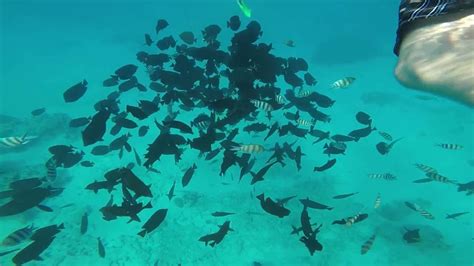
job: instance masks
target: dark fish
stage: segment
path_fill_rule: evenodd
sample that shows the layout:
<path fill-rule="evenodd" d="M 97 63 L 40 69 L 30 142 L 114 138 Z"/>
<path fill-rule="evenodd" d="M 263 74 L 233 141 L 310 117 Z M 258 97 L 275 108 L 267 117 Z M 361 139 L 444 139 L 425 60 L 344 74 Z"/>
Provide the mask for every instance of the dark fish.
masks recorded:
<path fill-rule="evenodd" d="M 308 72 L 307 71 L 304 75 L 304 78 L 306 85 L 311 86 L 313 86 L 317 84 L 317 80 Z"/>
<path fill-rule="evenodd" d="M 69 127 L 75 128 L 84 126 L 88 124 L 91 120 L 91 118 L 89 117 L 79 117 L 81 118 L 77 118 L 70 120 L 69 125 Z"/>
<path fill-rule="evenodd" d="M 294 160 L 296 164 L 298 171 L 302 170 L 301 169 L 301 157 L 304 155 L 301 150 L 301 146 L 298 146 L 295 152 Z"/>
<path fill-rule="evenodd" d="M 204 236 L 198 240 L 204 242 L 207 247 L 208 244 L 212 247 L 213 247 L 221 242 L 229 231 L 233 231 L 230 227 L 230 221 L 229 221 L 224 222 L 220 227 L 219 225 L 219 229 L 216 233 L 212 233 Z"/>
<path fill-rule="evenodd" d="M 217 211 L 218 212 L 213 212 L 211 215 L 215 217 L 222 217 L 232 215 L 236 213 L 225 212 Z"/>
<path fill-rule="evenodd" d="M 53 238 L 60 232 L 65 228 L 63 223 L 62 223 L 58 225 L 51 225 L 40 228 L 36 230 L 33 234 L 30 239 L 34 241 L 41 241 L 46 239 Z"/>
<path fill-rule="evenodd" d="M 243 128 L 243 131 L 245 131 L 249 133 L 252 132 L 261 132 L 267 130 L 268 126 L 266 124 L 262 123 L 253 123 Z M 276 130 L 275 128 L 274 132 Z"/>
<path fill-rule="evenodd" d="M 211 160 L 217 156 L 220 152 L 223 149 L 221 148 L 216 148 L 216 149 L 209 152 L 207 154 L 205 158 L 205 160 Z"/>
<path fill-rule="evenodd" d="M 179 129 L 182 132 L 180 133 L 185 133 L 192 134 L 193 132 L 191 127 L 184 123 L 180 121 L 174 120 L 172 121 L 163 121 L 163 125 L 164 125 L 167 127 Z"/>
<path fill-rule="evenodd" d="M 26 247 L 21 250 L 12 258 L 12 262 L 16 265 L 22 265 L 28 262 L 35 260 L 41 260 L 41 259 L 40 255 L 48 248 L 55 238 L 51 237 L 49 238 L 38 241 L 35 241 L 30 244 Z"/>
<path fill-rule="evenodd" d="M 135 157 L 135 158 L 137 165 L 141 166 L 142 164 L 140 157 L 135 148 L 133 148 L 134 153 Z"/>
<path fill-rule="evenodd" d="M 130 169 L 126 168 L 120 168 L 119 173 L 120 171 L 120 175 L 122 178 L 122 183 L 129 189 L 135 193 L 135 198 L 137 198 L 141 196 L 148 197 L 152 197 L 152 193 L 150 189 L 150 185 L 145 185 L 142 180 L 137 177 Z"/>
<path fill-rule="evenodd" d="M 193 164 L 190 168 L 189 167 L 183 176 L 182 179 L 182 184 L 183 188 L 188 185 L 194 173 L 197 168 L 196 164 Z"/>
<path fill-rule="evenodd" d="M 100 257 L 105 258 L 105 254 L 106 255 L 104 246 L 100 238 L 98 238 L 98 253 Z"/>
<path fill-rule="evenodd" d="M 420 242 L 421 239 L 420 238 L 419 229 L 410 230 L 406 228 L 405 227 L 406 232 L 404 233 L 403 238 L 407 243 L 415 243 Z"/>
<path fill-rule="evenodd" d="M 255 184 L 257 182 L 262 181 L 264 180 L 264 176 L 268 171 L 271 167 L 277 163 L 279 162 L 277 161 L 275 161 L 265 166 L 256 173 L 252 172 L 251 173 L 252 177 L 251 185 Z"/>
<path fill-rule="evenodd" d="M 159 19 L 157 22 L 155 29 L 155 30 L 158 35 L 160 31 L 166 28 L 169 24 L 166 20 L 162 19 Z"/>
<path fill-rule="evenodd" d="M 227 22 L 227 27 L 231 29 L 233 31 L 237 31 L 239 29 L 241 24 L 240 17 L 236 15 L 233 15 Z"/>
<path fill-rule="evenodd" d="M 81 220 L 81 224 L 80 231 L 81 235 L 83 235 L 87 232 L 88 228 L 88 214 L 86 213 L 84 213 Z"/>
<path fill-rule="evenodd" d="M 118 118 L 114 120 L 116 124 L 117 125 L 124 128 L 132 129 L 138 127 L 137 123 L 129 119 L 125 118 Z"/>
<path fill-rule="evenodd" d="M 161 51 L 169 49 L 170 47 L 174 47 L 176 46 L 176 42 L 174 38 L 170 35 L 170 36 L 165 37 L 157 41 L 156 45 Z M 163 83 L 165 83 L 164 81 Z M 163 79 L 162 80 L 163 82 Z"/>
<path fill-rule="evenodd" d="M 131 64 L 127 64 L 119 68 L 115 71 L 115 75 L 120 79 L 122 80 L 126 80 L 131 79 L 134 75 L 138 68 L 136 65 Z"/>
<path fill-rule="evenodd" d="M 106 180 L 107 181 L 95 181 L 92 183 L 86 186 L 86 189 L 94 191 L 94 193 L 97 193 L 99 190 L 104 189 L 105 189 L 110 193 L 118 183 L 118 182 Z"/>
<path fill-rule="evenodd" d="M 127 105 L 126 107 L 126 111 L 132 115 L 134 117 L 140 120 L 142 120 L 148 117 L 148 115 L 140 108 L 135 106 Z"/>
<path fill-rule="evenodd" d="M 330 159 L 332 160 L 328 160 L 324 165 L 318 167 L 314 167 L 313 171 L 316 171 L 321 172 L 331 168 L 331 167 L 335 165 L 336 161 L 336 159 Z"/>
<path fill-rule="evenodd" d="M 164 220 L 167 214 L 168 209 L 160 209 L 153 214 L 142 227 L 143 230 L 137 234 L 143 237 L 145 236 L 145 235 L 150 233 L 158 227 L 160 226 L 160 225 Z"/>
<path fill-rule="evenodd" d="M 17 245 L 22 243 L 30 238 L 35 229 L 32 224 L 31 226 L 27 226 L 23 228 L 17 230 L 9 234 L 2 242 L 2 246 L 8 247 Z"/>
<path fill-rule="evenodd" d="M 458 188 L 457 191 L 460 192 L 466 192 L 466 195 L 473 195 L 474 193 L 474 181 L 473 181 L 466 183 L 462 184 L 458 184 Z"/>
<path fill-rule="evenodd" d="M 385 155 L 389 153 L 391 149 L 394 145 L 396 143 L 402 139 L 403 138 L 400 138 L 396 140 L 391 142 L 392 143 L 380 142 L 376 145 L 377 152 L 378 151 L 381 155 Z"/>
<path fill-rule="evenodd" d="M 111 77 L 103 81 L 102 85 L 104 86 L 102 87 L 112 87 L 118 85 L 119 81 L 118 77 L 114 75 L 111 75 Z"/>
<path fill-rule="evenodd" d="M 31 178 L 18 180 L 14 181 L 9 184 L 10 189 L 15 190 L 25 190 L 32 189 L 38 187 L 44 182 L 47 180 L 44 178 L 39 178 L 35 177 L 37 178 Z"/>
<path fill-rule="evenodd" d="M 86 167 L 92 167 L 96 164 L 94 162 L 90 161 L 83 161 L 79 164 L 81 164 L 81 166 Z"/>
<path fill-rule="evenodd" d="M 470 213 L 468 212 L 462 212 L 458 213 L 448 214 L 446 216 L 446 219 L 452 219 L 456 220 L 457 217 Z"/>
<path fill-rule="evenodd" d="M 300 231 L 301 233 L 303 229 L 302 227 L 298 227 L 292 226 L 292 230 L 293 229 L 291 233 L 289 234 L 293 235 L 294 234 L 299 235 Z M 313 226 L 317 225 L 317 223 L 313 223 L 313 224 L 310 225 Z"/>
<path fill-rule="evenodd" d="M 304 206 L 309 208 L 327 210 L 332 210 L 333 208 L 334 207 L 330 207 L 311 200 L 308 198 L 304 199 L 300 199 L 300 201 L 303 205 Z"/>
<path fill-rule="evenodd" d="M 372 121 L 372 118 L 366 113 L 362 112 L 358 112 L 356 115 L 356 120 L 360 123 L 364 125 L 371 125 Z"/>
<path fill-rule="evenodd" d="M 274 215 L 280 218 L 282 218 L 289 215 L 290 214 L 290 210 L 278 204 L 270 198 L 265 198 L 264 193 L 261 194 L 256 197 L 260 200 L 260 204 L 264 211 L 265 211 L 270 214 Z"/>
<path fill-rule="evenodd" d="M 332 198 L 334 199 L 343 199 L 349 197 L 350 197 L 359 193 L 360 192 L 354 192 L 356 193 L 352 193 L 337 195 Z"/>
<path fill-rule="evenodd" d="M 0 252 L 0 257 L 4 256 L 17 251 L 20 249 L 18 248 L 15 249 L 3 252 Z"/>
<path fill-rule="evenodd" d="M 91 154 L 99 156 L 100 155 L 104 155 L 110 152 L 109 145 L 97 145 L 99 146 L 95 146 L 91 151 Z"/>
<path fill-rule="evenodd" d="M 277 204 L 282 205 L 284 205 L 292 199 L 296 197 L 296 194 L 295 196 L 291 196 L 280 199 L 277 199 Z"/>
<path fill-rule="evenodd" d="M 376 128 L 374 126 L 373 129 L 370 125 L 364 128 L 354 130 L 349 133 L 348 136 L 352 137 L 357 141 L 361 138 L 363 138 L 369 136 L 371 132 L 376 130 Z"/>
<path fill-rule="evenodd" d="M 307 211 L 307 207 L 305 206 L 303 209 L 302 214 L 301 212 L 300 220 L 302 228 L 303 234 L 307 237 L 311 235 L 313 231 L 311 225 L 309 215 Z"/>
<path fill-rule="evenodd" d="M 87 89 L 87 86 L 88 84 L 86 80 L 82 80 L 84 81 L 80 82 L 66 90 L 63 95 L 63 97 L 66 103 L 78 101 L 77 100 L 80 98 L 84 95 Z"/>
<path fill-rule="evenodd" d="M 145 136 L 147 133 L 149 129 L 149 126 L 141 126 L 138 131 L 138 136 L 141 137 Z"/>
<path fill-rule="evenodd" d="M 37 207 L 42 208 L 41 204 L 45 199 L 53 194 L 55 190 L 39 187 L 37 187 L 32 189 L 22 190 L 21 193 L 14 193 L 12 200 L 0 206 L 0 217 L 9 216 L 21 213 L 32 208 Z M 50 210 L 45 205 L 43 210 Z"/>
<path fill-rule="evenodd" d="M 313 144 L 317 143 L 325 139 L 329 139 L 330 135 L 330 133 L 329 131 L 325 132 L 320 130 L 314 129 L 308 132 L 309 134 L 319 139 L 313 142 Z"/>
<path fill-rule="evenodd" d="M 194 44 L 195 41 L 196 43 L 196 39 L 193 33 L 189 31 L 186 31 L 179 34 L 180 39 L 187 44 L 190 45 Z"/>
<path fill-rule="evenodd" d="M 304 243 L 311 255 L 312 257 L 316 251 L 321 251 L 323 250 L 323 246 L 322 245 L 316 238 L 317 235 L 320 231 L 321 226 L 322 228 L 322 224 L 307 236 L 306 235 L 301 237 L 300 240 L 300 241 Z"/>
<path fill-rule="evenodd" d="M 147 46 L 151 46 L 151 45 L 153 42 L 153 40 L 152 40 L 150 35 L 148 34 L 146 34 L 144 35 L 145 39 L 145 43 Z"/>
<path fill-rule="evenodd" d="M 160 93 L 166 92 L 167 90 L 167 89 L 163 84 L 155 82 L 151 82 L 149 85 L 149 88 L 154 91 Z"/>
<path fill-rule="evenodd" d="M 38 108 L 40 109 L 36 109 L 31 112 L 32 115 L 34 116 L 38 116 L 42 114 L 46 111 L 46 108 Z"/>
<path fill-rule="evenodd" d="M 278 122 L 275 122 L 270 128 L 267 134 L 264 139 L 265 140 L 266 140 L 271 136 L 279 129 L 279 125 Z"/>
<path fill-rule="evenodd" d="M 171 200 L 174 196 L 175 184 L 176 186 L 176 181 L 174 181 L 173 184 L 170 189 L 167 195 L 169 200 Z"/>
<path fill-rule="evenodd" d="M 86 146 L 87 146 L 95 143 L 102 140 L 103 137 L 106 131 L 106 123 L 110 116 L 110 112 L 106 110 L 101 110 L 94 115 L 90 123 L 89 124 L 82 133 L 82 139 L 85 147 Z"/>
<path fill-rule="evenodd" d="M 335 141 L 336 142 L 347 142 L 354 141 L 357 139 L 353 138 L 355 137 L 349 136 L 338 134 L 331 136 L 331 139 Z"/>
<path fill-rule="evenodd" d="M 138 81 L 136 77 L 134 76 L 133 75 L 130 79 L 126 80 L 120 84 L 118 88 L 119 92 L 123 93 L 124 92 L 128 91 L 138 86 Z"/>
<path fill-rule="evenodd" d="M 118 100 L 121 94 L 119 91 L 114 91 L 110 93 L 109 93 L 107 97 L 107 100 L 114 101 Z"/>

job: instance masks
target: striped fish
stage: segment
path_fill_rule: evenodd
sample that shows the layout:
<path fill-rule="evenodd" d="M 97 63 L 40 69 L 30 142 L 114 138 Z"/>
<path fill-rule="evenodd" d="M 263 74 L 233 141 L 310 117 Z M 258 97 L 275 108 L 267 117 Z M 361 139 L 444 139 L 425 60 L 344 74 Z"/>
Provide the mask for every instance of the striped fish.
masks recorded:
<path fill-rule="evenodd" d="M 340 88 L 340 89 L 349 87 L 355 80 L 355 78 L 353 77 L 346 77 L 344 78 L 343 78 L 334 82 L 331 86 L 331 88 Z"/>
<path fill-rule="evenodd" d="M 437 144 L 435 145 L 444 149 L 453 150 L 459 150 L 463 149 L 463 146 L 458 144 Z"/>
<path fill-rule="evenodd" d="M 361 214 L 362 213 L 357 213 L 359 214 L 352 216 L 354 217 L 350 217 L 346 219 L 346 223 L 345 225 L 349 227 L 353 225 L 354 223 L 358 221 L 358 219 Z"/>
<path fill-rule="evenodd" d="M 432 220 L 436 218 L 430 213 L 418 205 L 419 204 L 413 203 L 413 206 L 417 212 L 425 218 L 428 219 Z"/>
<path fill-rule="evenodd" d="M 456 184 L 458 183 L 454 180 L 451 180 L 448 178 L 444 176 L 437 173 L 429 172 L 425 175 L 430 179 L 443 183 L 447 183 Z"/>
<path fill-rule="evenodd" d="M 250 102 L 258 109 L 269 112 L 272 111 L 273 111 L 273 106 L 268 103 L 264 101 L 256 100 L 251 100 Z"/>
<path fill-rule="evenodd" d="M 376 197 L 374 205 L 374 209 L 378 209 L 380 207 L 381 203 L 381 196 L 379 192 L 377 196 L 378 197 Z"/>
<path fill-rule="evenodd" d="M 57 163 L 53 156 L 45 164 L 47 171 L 46 177 L 49 182 L 50 180 L 50 182 L 55 180 L 57 176 Z"/>
<path fill-rule="evenodd" d="M 10 247 L 13 246 L 20 244 L 30 238 L 33 233 L 35 229 L 32 225 L 17 230 L 8 235 L 3 241 L 1 245 L 6 246 Z"/>
<path fill-rule="evenodd" d="M 279 94 L 277 95 L 276 96 L 276 102 L 279 104 L 285 104 L 286 102 L 286 101 L 285 97 L 280 94 Z"/>
<path fill-rule="evenodd" d="M 265 149 L 262 145 L 256 144 L 242 144 L 242 145 L 231 148 L 231 150 L 238 151 L 245 153 L 259 153 L 265 151 Z"/>
<path fill-rule="evenodd" d="M 422 164 L 418 163 L 417 163 L 413 165 L 415 165 L 415 167 L 416 167 L 422 171 L 426 173 L 437 173 L 437 170 L 432 167 Z"/>
<path fill-rule="evenodd" d="M 309 121 L 301 118 L 298 118 L 296 121 L 296 123 L 302 126 L 313 126 L 314 124 L 314 122 L 313 121 Z"/>
<path fill-rule="evenodd" d="M 313 91 L 307 90 L 302 90 L 304 91 L 300 91 L 297 96 L 298 98 L 302 98 L 310 96 L 312 93 L 313 95 Z"/>
<path fill-rule="evenodd" d="M 391 135 L 385 132 L 381 131 L 377 132 L 380 133 L 378 134 L 384 138 L 384 139 L 388 141 L 392 141 L 393 139 Z"/>
<path fill-rule="evenodd" d="M 1 144 L 6 147 L 10 148 L 14 148 L 28 143 L 32 140 L 38 137 L 36 136 L 26 136 L 26 133 L 24 136 L 20 137 L 8 137 L 0 138 L 0 144 Z"/>
<path fill-rule="evenodd" d="M 382 174 L 368 174 L 368 177 L 374 179 L 383 179 L 391 181 L 396 179 L 396 176 L 392 175 L 394 174 L 388 173 L 384 173 Z"/>
<path fill-rule="evenodd" d="M 376 237 L 376 234 L 373 234 L 361 247 L 361 255 L 363 255 L 367 253 L 371 248 L 373 244 Z"/>

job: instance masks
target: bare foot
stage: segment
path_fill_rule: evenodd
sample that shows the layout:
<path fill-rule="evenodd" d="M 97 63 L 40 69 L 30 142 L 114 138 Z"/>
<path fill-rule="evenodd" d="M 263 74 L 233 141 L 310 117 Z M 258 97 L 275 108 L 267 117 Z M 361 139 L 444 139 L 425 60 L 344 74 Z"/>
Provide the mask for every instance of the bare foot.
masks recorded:
<path fill-rule="evenodd" d="M 395 75 L 401 84 L 407 87 L 429 92 L 450 98 L 468 105 L 474 107 L 474 10 L 466 10 L 470 12 L 461 12 L 415 21 L 412 30 L 404 37 L 400 49 L 399 60 L 395 69 Z"/>

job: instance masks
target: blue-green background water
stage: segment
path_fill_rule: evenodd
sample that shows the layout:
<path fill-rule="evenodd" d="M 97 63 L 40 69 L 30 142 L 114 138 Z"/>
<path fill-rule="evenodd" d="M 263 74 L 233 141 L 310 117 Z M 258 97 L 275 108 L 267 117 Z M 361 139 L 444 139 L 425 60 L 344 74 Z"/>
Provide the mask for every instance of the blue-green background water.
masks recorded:
<path fill-rule="evenodd" d="M 34 210 L 12 217 L 0 218 L 0 238 L 30 222 L 38 226 L 64 222 L 66 227 L 42 257 L 46 261 L 31 263 L 39 265 L 152 265 L 157 261 L 162 265 L 248 265 L 255 261 L 269 265 L 473 265 L 473 219 L 471 213 L 456 221 L 443 219 L 446 213 L 473 211 L 473 198 L 457 192 L 454 186 L 439 183 L 413 184 L 423 174 L 412 165 L 420 162 L 434 167 L 444 174 L 460 182 L 472 181 L 473 175 L 473 131 L 474 119 L 472 109 L 435 96 L 420 98 L 421 93 L 405 89 L 391 75 L 396 59 L 392 52 L 397 23 L 398 1 L 248 1 L 255 19 L 261 23 L 263 30 L 262 42 L 273 43 L 274 54 L 285 57 L 296 56 L 305 58 L 310 64 L 310 71 L 318 80 L 317 90 L 335 99 L 336 103 L 329 111 L 334 120 L 321 128 L 344 134 L 357 127 L 353 117 L 356 112 L 365 111 L 373 116 L 376 127 L 403 139 L 387 157 L 377 154 L 374 146 L 381 138 L 375 134 L 351 147 L 334 168 L 322 173 L 313 173 L 311 168 L 326 161 L 319 148 L 311 145 L 312 139 L 300 140 L 304 154 L 300 173 L 291 161 L 287 167 L 271 169 L 266 180 L 252 188 L 247 182 L 237 183 L 238 169 L 230 169 L 225 177 L 218 177 L 219 162 L 211 163 L 198 159 L 195 151 L 186 152 L 181 163 L 175 166 L 172 158 L 163 158 L 158 167 L 163 172 L 159 175 L 136 170 L 146 183 L 151 183 L 155 196 L 153 200 L 154 209 L 168 207 L 170 211 L 164 224 L 144 240 L 136 235 L 141 225 L 120 220 L 105 222 L 97 210 L 110 199 L 107 193 L 94 194 L 83 189 L 86 185 L 101 178 L 106 171 L 134 160 L 130 153 L 121 162 L 114 153 L 103 157 L 87 157 L 96 162 L 95 168 L 59 169 L 67 190 L 59 197 L 49 200 L 48 205 L 56 210 L 52 214 Z M 34 108 L 47 107 L 47 117 L 60 112 L 75 117 L 93 114 L 92 105 L 112 91 L 100 85 L 118 66 L 136 62 L 135 53 L 144 49 L 143 33 L 153 33 L 157 18 L 166 18 L 170 24 L 165 35 L 191 30 L 199 36 L 200 30 L 210 24 L 218 24 L 224 29 L 218 38 L 226 48 L 232 33 L 224 28 L 229 16 L 240 14 L 244 25 L 250 20 L 243 17 L 234 1 L 103 1 L 0 1 L 0 113 L 22 118 L 30 132 L 35 133 L 35 127 L 49 122 L 46 118 L 32 118 L 30 113 Z M 292 225 L 300 224 L 301 205 L 295 199 L 287 206 L 293 211 L 289 217 L 279 219 L 264 213 L 253 195 L 263 192 L 274 198 L 296 195 L 300 198 L 310 197 L 335 207 L 332 212 L 311 211 L 312 222 L 324 223 L 319 238 L 325 249 L 311 257 L 297 236 L 290 235 Z M 51 129 L 51 134 L 41 131 L 40 141 L 21 151 L 0 153 L 0 166 L 14 171 L 20 177 L 43 171 L 41 167 L 48 158 L 47 146 L 70 143 L 82 148 L 79 131 L 66 134 Z M 209 216 L 215 210 L 235 211 L 240 214 L 230 218 L 234 230 L 215 248 L 206 247 L 196 239 L 215 230 L 226 219 Z M 199 168 L 189 187 L 177 190 L 177 199 L 171 202 L 164 196 L 173 182 L 196 160 Z M 66 105 L 62 98 L 63 90 L 85 78 L 90 82 L 88 93 L 76 103 Z M 330 222 L 358 212 L 368 207 L 369 219 L 351 228 L 331 226 Z M 417 201 L 435 215 L 436 220 L 427 220 L 404 206 L 403 201 Z M 403 226 L 421 229 L 422 243 L 408 245 L 402 240 Z M 346 91 L 328 89 L 330 83 L 344 76 L 356 76 L 358 81 Z M 367 173 L 392 172 L 399 178 L 394 182 L 367 179 Z M 143 154 L 157 132 L 153 129 L 147 139 L 132 139 L 132 145 Z M 122 105 L 151 97 L 133 90 L 122 97 Z M 90 226 L 87 235 L 79 235 L 80 218 L 85 211 L 90 212 Z M 360 256 L 360 247 L 376 230 L 378 237 L 368 254 Z M 458 143 L 465 147 L 460 151 L 443 150 L 433 145 L 437 143 Z M 96 237 L 103 238 L 107 251 L 106 259 L 98 258 Z M 332 195 L 360 191 L 356 197 L 341 201 L 331 200 Z M 263 143 L 263 136 L 241 135 L 239 141 Z M 378 192 L 382 194 L 382 207 L 376 211 L 371 208 Z M 257 155 L 257 166 L 262 167 L 270 154 Z M 277 141 L 291 141 L 295 138 L 281 139 L 274 136 L 267 142 L 270 147 Z M 295 40 L 296 48 L 286 47 L 283 43 L 290 39 Z M 1 257 L 0 265 L 11 265 L 10 257 Z M 144 222 L 154 211 L 146 209 L 141 216 Z M 24 127 L 8 129 L 18 135 L 24 134 Z M 8 173 L 1 177 L 6 181 L 15 177 Z M 75 203 L 71 208 L 58 208 L 67 203 Z M 8 185 L 2 182 L 0 189 Z"/>

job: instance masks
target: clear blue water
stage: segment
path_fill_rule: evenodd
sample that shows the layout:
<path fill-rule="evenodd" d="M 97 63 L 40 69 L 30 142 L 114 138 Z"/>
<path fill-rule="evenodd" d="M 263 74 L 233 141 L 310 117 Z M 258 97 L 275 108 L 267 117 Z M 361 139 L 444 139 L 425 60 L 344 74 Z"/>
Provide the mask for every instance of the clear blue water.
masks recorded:
<path fill-rule="evenodd" d="M 126 223 L 126 219 L 104 222 L 98 209 L 108 201 L 110 195 L 103 191 L 96 194 L 83 188 L 88 184 L 102 178 L 105 172 L 133 161 L 133 152 L 120 159 L 113 153 L 99 157 L 85 155 L 96 164 L 93 168 L 76 167 L 58 170 L 58 178 L 65 191 L 59 196 L 45 201 L 55 211 L 48 213 L 33 209 L 18 215 L 0 218 L 0 240 L 16 229 L 33 223 L 37 226 L 64 223 L 66 227 L 42 255 L 43 260 L 30 265 L 154 265 L 252 265 L 255 261 L 265 265 L 473 265 L 473 197 L 457 192 L 455 186 L 441 183 L 413 184 L 413 180 L 422 178 L 422 173 L 413 166 L 417 162 L 435 167 L 441 173 L 462 183 L 471 181 L 474 173 L 473 133 L 474 117 L 471 109 L 444 99 L 408 90 L 397 83 L 392 73 L 397 58 L 392 53 L 397 23 L 398 1 L 280 1 L 248 0 L 254 18 L 262 25 L 263 35 L 260 41 L 273 44 L 273 54 L 285 57 L 295 56 L 304 58 L 310 63 L 310 72 L 319 80 L 316 89 L 337 101 L 328 111 L 333 121 L 318 128 L 344 134 L 358 127 L 353 115 L 359 111 L 370 113 L 377 128 L 403 140 L 385 157 L 375 152 L 375 144 L 382 138 L 376 133 L 351 146 L 334 167 L 322 173 L 313 173 L 312 168 L 328 160 L 321 152 L 322 145 L 312 145 L 312 138 L 298 140 L 304 153 L 301 172 L 289 160 L 286 167 L 271 168 L 264 181 L 251 187 L 248 176 L 238 184 L 239 168 L 231 168 L 223 178 L 218 175 L 222 155 L 214 162 L 203 161 L 195 150 L 186 151 L 181 162 L 175 165 L 173 158 L 165 157 L 155 165 L 162 174 L 149 173 L 143 167 L 133 170 L 148 184 L 152 184 L 154 209 L 141 212 L 142 223 Z M 155 1 L 22 1 L 0 0 L 0 114 L 17 117 L 20 122 L 1 125 L 1 137 L 29 134 L 39 136 L 38 140 L 19 150 L 2 150 L 0 156 L 0 190 L 6 189 L 11 180 L 44 174 L 44 162 L 49 158 L 48 147 L 57 144 L 71 144 L 89 152 L 90 148 L 83 148 L 79 130 L 68 129 L 68 119 L 94 114 L 92 105 L 113 90 L 100 85 L 119 66 L 136 62 L 135 53 L 148 48 L 143 45 L 143 33 L 153 33 L 157 18 L 165 18 L 170 24 L 165 35 L 191 30 L 199 36 L 200 30 L 210 24 L 218 24 L 224 29 L 219 38 L 224 48 L 229 45 L 230 31 L 225 29 L 225 22 L 233 15 L 240 15 L 244 25 L 250 20 L 243 17 L 234 1 L 159 0 Z M 296 194 L 298 199 L 308 197 L 335 207 L 333 211 L 310 210 L 311 221 L 324 224 L 318 237 L 325 249 L 310 256 L 298 236 L 290 235 L 292 225 L 300 225 L 301 204 L 295 199 L 286 205 L 292 211 L 290 216 L 280 219 L 264 213 L 254 196 L 262 192 L 275 199 Z M 212 217 L 211 213 L 219 210 L 237 212 L 228 218 L 233 229 L 217 247 L 211 248 L 198 241 L 201 236 L 213 232 L 227 219 Z M 144 221 L 158 208 L 170 208 L 165 222 L 150 235 L 142 239 L 136 235 Z M 84 97 L 72 104 L 63 103 L 63 90 L 86 78 L 90 85 Z M 179 182 L 185 170 L 195 162 L 199 167 L 189 186 L 176 188 L 176 197 L 170 202 L 165 195 L 175 179 Z M 271 147 L 277 142 L 294 141 L 294 137 L 272 137 L 264 143 L 264 134 L 250 135 L 241 132 L 236 140 L 242 143 L 259 143 Z M 355 214 L 361 210 L 369 214 L 369 219 L 349 228 L 330 224 L 334 220 Z M 146 138 L 132 138 L 130 144 L 143 154 L 158 132 L 149 118 L 152 129 Z M 121 97 L 121 105 L 134 104 L 140 99 L 153 99 L 153 92 L 142 93 L 132 90 Z M 353 76 L 358 79 L 348 90 L 331 90 L 328 85 L 343 76 Z M 434 221 L 425 219 L 405 206 L 404 201 L 416 202 L 435 215 Z M 408 244 L 403 241 L 404 228 L 420 228 L 421 243 Z M 396 181 L 370 180 L 366 174 L 390 172 L 398 177 Z M 78 233 L 83 212 L 89 212 L 89 231 L 84 235 Z M 377 237 L 370 251 L 362 257 L 360 247 L 375 233 Z M 465 147 L 457 152 L 436 147 L 435 143 L 456 143 Z M 96 237 L 103 239 L 107 254 L 105 259 L 98 257 Z M 257 154 L 256 170 L 264 166 L 270 153 Z M 445 220 L 446 213 L 471 211 L 457 220 Z M 359 195 L 343 200 L 333 200 L 331 196 L 358 191 Z M 30 111 L 46 106 L 46 115 L 32 118 Z M 382 198 L 381 208 L 374 210 L 372 206 L 378 192 Z M 0 258 L 0 265 L 11 265 L 11 254 Z M 283 45 L 289 39 L 295 42 L 295 49 Z M 156 117 L 163 120 L 166 107 Z M 142 69 L 138 80 L 147 80 Z M 194 116 L 182 115 L 179 119 L 188 120 Z M 279 86 L 289 90 L 288 85 L 280 81 Z M 263 114 L 258 119 L 267 122 Z M 72 202 L 72 207 L 60 208 Z M 104 142 L 114 139 L 108 135 Z M 274 119 L 284 119 L 280 114 Z"/>

